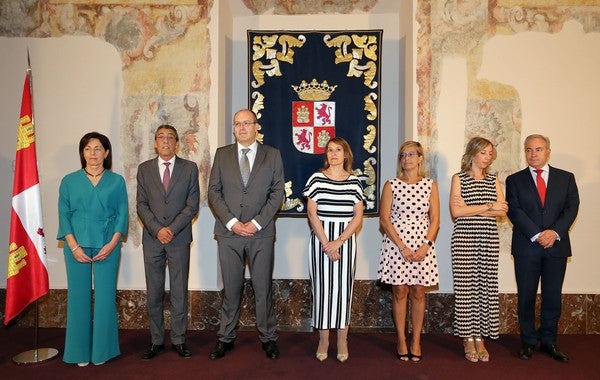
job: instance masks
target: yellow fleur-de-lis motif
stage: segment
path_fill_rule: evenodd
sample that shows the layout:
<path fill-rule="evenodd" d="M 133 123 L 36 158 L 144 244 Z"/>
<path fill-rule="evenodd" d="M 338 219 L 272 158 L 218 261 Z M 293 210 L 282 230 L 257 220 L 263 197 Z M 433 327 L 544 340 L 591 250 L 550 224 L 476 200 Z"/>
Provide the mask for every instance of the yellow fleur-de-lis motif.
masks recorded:
<path fill-rule="evenodd" d="M 265 82 L 265 75 L 270 77 L 281 76 L 280 62 L 285 62 L 290 64 L 294 63 L 294 48 L 302 47 L 306 41 L 305 37 L 301 35 L 297 38 L 290 35 L 281 35 L 276 34 L 269 36 L 255 36 L 253 40 L 252 73 L 255 79 L 252 83 L 253 88 L 260 88 Z M 276 42 L 280 44 L 280 50 L 277 49 Z M 261 61 L 264 57 L 265 61 Z"/>

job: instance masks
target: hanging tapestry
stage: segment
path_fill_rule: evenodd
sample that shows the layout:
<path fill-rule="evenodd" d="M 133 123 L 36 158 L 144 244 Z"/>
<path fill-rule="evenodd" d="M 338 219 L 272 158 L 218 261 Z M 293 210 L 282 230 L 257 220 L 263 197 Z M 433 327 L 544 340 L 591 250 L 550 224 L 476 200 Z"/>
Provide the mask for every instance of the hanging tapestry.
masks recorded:
<path fill-rule="evenodd" d="M 366 198 L 365 215 L 378 214 L 379 172 L 380 88 L 381 46 L 382 30 L 364 30 L 358 31 L 312 31 L 308 32 L 274 31 L 248 31 L 249 87 L 249 108 L 255 112 L 260 126 L 258 141 L 279 148 L 283 159 L 285 176 L 285 200 L 279 214 L 283 216 L 306 215 L 306 200 L 301 193 L 310 175 L 323 167 L 325 156 L 325 144 L 333 137 L 342 137 L 349 143 L 354 157 L 354 172 L 361 180 Z"/>

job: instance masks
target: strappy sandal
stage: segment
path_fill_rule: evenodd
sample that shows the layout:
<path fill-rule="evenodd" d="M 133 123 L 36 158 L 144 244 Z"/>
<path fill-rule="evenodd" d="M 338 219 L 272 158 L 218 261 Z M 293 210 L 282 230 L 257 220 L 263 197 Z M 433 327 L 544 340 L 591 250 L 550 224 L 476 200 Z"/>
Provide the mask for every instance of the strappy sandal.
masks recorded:
<path fill-rule="evenodd" d="M 398 351 L 398 346 L 399 346 L 401 342 L 399 341 L 397 342 L 396 351 L 396 358 L 401 361 L 406 362 L 410 361 L 411 357 L 410 349 L 406 351 L 408 352 L 404 354 L 400 354 Z M 406 343 L 403 344 L 406 346 Z"/>
<path fill-rule="evenodd" d="M 480 336 L 475 336 L 474 339 L 476 343 L 475 345 L 477 352 L 478 360 L 484 362 L 489 362 L 490 357 L 488 352 L 483 344 L 484 339 Z M 481 350 L 477 348 L 477 343 L 481 343 L 482 348 Z"/>
<path fill-rule="evenodd" d="M 422 357 L 422 353 L 418 355 L 414 354 L 411 345 L 411 349 L 409 349 L 409 353 L 410 359 L 412 362 L 417 363 L 421 361 Z"/>
<path fill-rule="evenodd" d="M 417 363 L 421 361 L 422 357 L 422 355 L 417 355 L 410 353 L 410 360 L 415 363 Z"/>
<path fill-rule="evenodd" d="M 472 362 L 476 362 L 479 360 L 479 356 L 477 351 L 475 348 L 475 339 L 472 337 L 466 337 L 468 338 L 463 338 L 463 344 L 465 351 L 465 357 L 468 361 Z M 466 346 L 470 344 L 474 345 L 472 349 L 468 349 Z"/>

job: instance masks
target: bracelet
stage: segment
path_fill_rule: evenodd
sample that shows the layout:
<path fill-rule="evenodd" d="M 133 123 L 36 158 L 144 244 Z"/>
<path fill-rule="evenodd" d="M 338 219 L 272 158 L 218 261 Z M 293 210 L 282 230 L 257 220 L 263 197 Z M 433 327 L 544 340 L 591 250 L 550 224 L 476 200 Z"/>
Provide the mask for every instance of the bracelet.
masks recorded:
<path fill-rule="evenodd" d="M 80 248 L 80 247 L 78 244 L 76 247 L 72 248 L 70 248 L 72 252 L 73 252 Z"/>
<path fill-rule="evenodd" d="M 433 247 L 433 242 L 429 240 L 425 240 L 425 243 L 431 247 L 432 245 Z"/>
<path fill-rule="evenodd" d="M 491 202 L 487 203 L 486 202 L 487 210 L 487 211 L 491 211 L 493 207 L 493 203 Z"/>
<path fill-rule="evenodd" d="M 400 247 L 400 252 L 403 253 L 403 252 L 406 247 L 406 245 L 404 245 L 401 249 Z"/>
<path fill-rule="evenodd" d="M 342 238 L 341 234 L 338 238 L 338 241 L 339 239 L 342 243 L 346 243 L 344 242 L 348 239 Z"/>

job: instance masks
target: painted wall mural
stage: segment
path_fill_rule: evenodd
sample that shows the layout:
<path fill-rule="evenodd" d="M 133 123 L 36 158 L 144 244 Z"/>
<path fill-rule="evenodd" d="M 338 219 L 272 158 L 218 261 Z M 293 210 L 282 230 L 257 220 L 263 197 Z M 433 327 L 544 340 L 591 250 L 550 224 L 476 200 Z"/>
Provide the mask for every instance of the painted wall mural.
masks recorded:
<path fill-rule="evenodd" d="M 280 0 L 241 0 L 247 8 L 257 15 L 270 13 L 278 15 L 324 14 L 347 14 L 355 12 L 369 12 L 378 2 L 378 0 Z"/>
<path fill-rule="evenodd" d="M 493 170 L 498 172 L 499 179 L 503 183 L 508 175 L 520 169 L 520 159 L 522 155 L 522 111 L 519 93 L 512 85 L 477 78 L 482 65 L 483 49 L 486 41 L 496 35 L 509 35 L 529 31 L 556 33 L 561 31 L 566 20 L 575 20 L 581 23 L 585 32 L 600 32 L 600 1 L 571 0 L 567 1 L 523 0 L 417 0 L 415 19 L 418 25 L 417 34 L 417 74 L 418 96 L 416 109 L 418 138 L 432 154 L 427 155 L 427 170 L 436 179 L 438 164 L 435 152 L 444 142 L 438 141 L 437 108 L 439 103 L 442 66 L 443 60 L 448 57 L 461 57 L 466 61 L 467 89 L 467 99 L 460 101 L 466 103 L 464 133 L 464 144 L 473 136 L 488 137 L 496 146 L 499 156 L 493 164 Z M 499 224 L 502 251 L 508 251 L 512 230 L 506 221 Z"/>
<path fill-rule="evenodd" d="M 44 38 L 66 36 L 93 36 L 114 45 L 121 58 L 124 88 L 120 108 L 120 125 L 124 172 L 129 194 L 135 194 L 137 166 L 141 162 L 155 156 L 153 145 L 153 132 L 158 125 L 168 123 L 177 127 L 180 137 L 180 155 L 197 163 L 200 171 L 201 192 L 204 196 L 211 164 L 208 141 L 210 80 L 209 67 L 211 59 L 208 26 L 213 0 L 175 1 L 148 1 L 146 5 L 139 2 L 94 0 L 69 2 L 64 0 L 7 1 L 0 4 L 0 36 Z M 139 223 L 130 223 L 129 239 L 138 247 L 141 242 L 141 231 Z M 130 216 L 132 221 L 137 219 L 134 196 L 130 196 Z"/>
<path fill-rule="evenodd" d="M 124 88 L 120 111 L 121 144 L 127 153 L 125 167 L 129 191 L 134 190 L 136 164 L 152 155 L 152 129 L 159 121 L 176 120 L 182 136 L 182 155 L 200 164 L 202 185 L 205 189 L 210 163 L 207 135 L 210 82 L 208 67 L 211 59 L 208 29 L 210 10 L 218 0 L 0 0 L 0 36 L 40 38 L 83 35 L 96 37 L 113 45 L 121 57 Z M 587 33 L 600 32 L 600 0 L 413 0 L 417 6 L 415 15 L 417 102 L 417 136 L 431 152 L 428 167 L 435 169 L 435 153 L 443 142 L 438 141 L 437 117 L 440 92 L 441 61 L 446 57 L 463 56 L 467 63 L 468 90 L 465 111 L 464 141 L 473 134 L 484 134 L 500 144 L 501 156 L 494 166 L 501 174 L 516 169 L 518 162 L 506 161 L 506 157 L 519 157 L 521 149 L 521 106 L 517 89 L 505 84 L 476 79 L 481 62 L 481 50 L 486 40 L 495 35 L 507 35 L 530 31 L 558 33 L 567 20 L 577 20 Z M 369 12 L 380 0 L 240 0 L 254 15 L 289 14 L 350 13 Z M 275 281 L 279 325 L 306 328 L 310 313 L 308 280 L 283 279 Z M 565 294 L 560 333 L 579 334 L 600 332 L 597 314 L 600 294 Z M 357 280 L 356 299 L 365 300 L 355 314 L 359 317 L 352 323 L 359 327 L 393 328 L 388 293 L 369 280 Z M 191 291 L 191 329 L 215 329 L 221 297 L 216 291 Z M 453 294 L 428 293 L 426 333 L 451 333 Z M 119 290 L 120 327 L 125 328 L 147 328 L 144 291 Z M 66 289 L 53 289 L 41 308 L 41 327 L 64 327 L 66 316 Z M 501 294 L 503 332 L 517 334 L 516 294 Z M 240 323 L 245 326 L 253 326 L 253 305 L 244 305 Z M 33 312 L 25 315 L 21 326 L 33 326 Z M 130 241 L 139 244 L 139 231 L 130 231 Z M 250 286 L 247 282 L 244 294 L 250 294 Z M 0 305 L 4 302 L 0 288 Z"/>
<path fill-rule="evenodd" d="M 442 61 L 445 57 L 458 56 L 466 59 L 468 80 L 465 134 L 465 142 L 474 135 L 484 136 L 496 144 L 499 155 L 493 166 L 502 181 L 511 173 L 518 169 L 522 150 L 521 121 L 521 105 L 518 92 L 514 87 L 501 83 L 478 79 L 477 76 L 482 63 L 482 50 L 486 40 L 496 35 L 507 35 L 529 31 L 552 33 L 560 32 L 566 20 L 575 20 L 581 23 L 585 32 L 600 32 L 600 1 L 575 0 L 563 1 L 531 0 L 447 0 L 441 1 L 417 0 L 416 20 L 418 24 L 417 39 L 417 83 L 418 87 L 417 126 L 419 138 L 432 152 L 436 152 L 437 140 L 436 111 L 439 99 Z M 435 155 L 429 155 L 428 170 L 434 174 L 436 168 Z"/>
<path fill-rule="evenodd" d="M 130 1 L 9 0 L 0 2 L 0 36 L 41 38 L 85 35 L 97 37 L 113 45 L 121 56 L 124 84 L 121 106 L 121 140 L 128 191 L 134 194 L 137 163 L 153 155 L 152 131 L 159 123 L 170 122 L 178 126 L 182 139 L 181 155 L 197 162 L 200 168 L 201 187 L 205 189 L 210 167 L 209 141 L 207 135 L 210 86 L 209 65 L 211 60 L 208 28 L 209 16 L 214 0 Z M 418 92 L 417 107 L 417 138 L 434 154 L 438 145 L 436 119 L 440 88 L 440 69 L 443 58 L 449 56 L 463 56 L 467 62 L 468 88 L 466 113 L 465 140 L 474 135 L 484 135 L 494 141 L 502 154 L 494 164 L 502 180 L 518 167 L 521 148 L 521 107 L 518 91 L 506 84 L 477 79 L 483 45 L 491 36 L 532 31 L 558 33 L 566 21 L 575 20 L 581 23 L 586 32 L 600 32 L 600 0 L 416 0 L 417 64 L 416 68 Z M 304 14 L 368 12 L 378 4 L 378 0 L 338 0 L 305 2 L 300 0 L 240 0 L 253 14 Z M 428 153 L 428 170 L 436 178 L 436 155 Z M 140 232 L 137 224 L 131 223 L 130 239 L 138 245 Z M 131 207 L 133 219 L 136 207 Z"/>

